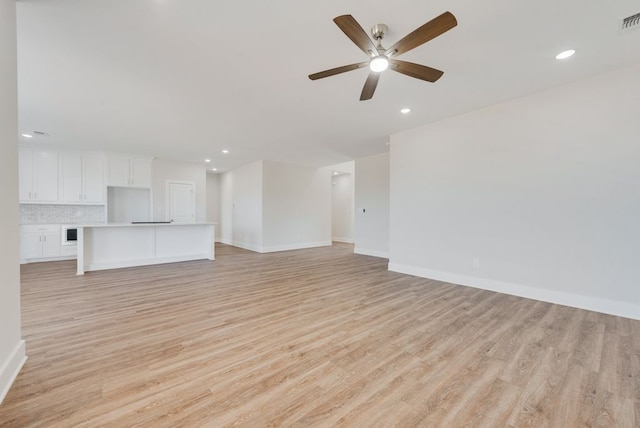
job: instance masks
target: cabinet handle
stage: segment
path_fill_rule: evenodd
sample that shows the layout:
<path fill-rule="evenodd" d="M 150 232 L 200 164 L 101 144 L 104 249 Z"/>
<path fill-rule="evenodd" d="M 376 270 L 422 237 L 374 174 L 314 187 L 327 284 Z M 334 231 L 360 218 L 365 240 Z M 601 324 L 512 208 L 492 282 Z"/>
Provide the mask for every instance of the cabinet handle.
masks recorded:
<path fill-rule="evenodd" d="M 39 242 L 42 242 L 42 236 L 43 235 L 39 236 Z"/>
<path fill-rule="evenodd" d="M 29 192 L 29 199 L 33 198 L 32 197 L 32 192 Z"/>
<path fill-rule="evenodd" d="M 35 192 L 34 195 L 34 199 L 37 199 L 37 192 Z"/>
<path fill-rule="evenodd" d="M 46 242 L 47 238 L 46 239 L 46 235 L 43 237 L 45 242 Z"/>

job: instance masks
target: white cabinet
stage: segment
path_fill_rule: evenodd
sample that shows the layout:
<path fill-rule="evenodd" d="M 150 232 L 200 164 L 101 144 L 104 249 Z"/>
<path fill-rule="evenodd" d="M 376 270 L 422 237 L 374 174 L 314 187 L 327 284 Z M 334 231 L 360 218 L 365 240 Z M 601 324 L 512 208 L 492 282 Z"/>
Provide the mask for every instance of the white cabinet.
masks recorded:
<path fill-rule="evenodd" d="M 145 159 L 133 159 L 122 157 L 109 157 L 108 162 L 107 185 L 115 187 L 140 187 L 147 188 L 151 187 L 151 160 Z"/>
<path fill-rule="evenodd" d="M 83 158 L 83 170 L 82 174 L 83 190 L 84 197 L 83 202 L 88 203 L 103 203 L 105 197 L 106 187 L 104 183 L 104 159 L 100 156 L 90 155 L 85 155 Z"/>
<path fill-rule="evenodd" d="M 28 148 L 22 148 L 19 152 L 19 200 L 23 203 L 49 203 L 58 201 L 58 158 L 57 153 L 43 150 Z"/>
<path fill-rule="evenodd" d="M 21 260 L 58 257 L 61 256 L 61 232 L 60 225 L 23 225 L 21 228 L 21 233 L 20 250 Z"/>
<path fill-rule="evenodd" d="M 104 201 L 104 195 L 105 189 L 103 181 L 103 160 L 101 156 L 70 153 L 59 153 L 59 201 L 64 202 L 86 204 L 102 204 Z"/>

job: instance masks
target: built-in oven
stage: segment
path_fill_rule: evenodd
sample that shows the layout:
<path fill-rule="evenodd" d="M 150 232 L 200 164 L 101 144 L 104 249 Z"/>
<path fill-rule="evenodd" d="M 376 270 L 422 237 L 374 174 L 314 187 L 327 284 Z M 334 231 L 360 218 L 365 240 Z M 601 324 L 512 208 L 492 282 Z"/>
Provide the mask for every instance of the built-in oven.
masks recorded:
<path fill-rule="evenodd" d="M 61 227 L 61 245 L 77 245 L 77 227 L 72 225 L 67 226 L 66 224 Z"/>

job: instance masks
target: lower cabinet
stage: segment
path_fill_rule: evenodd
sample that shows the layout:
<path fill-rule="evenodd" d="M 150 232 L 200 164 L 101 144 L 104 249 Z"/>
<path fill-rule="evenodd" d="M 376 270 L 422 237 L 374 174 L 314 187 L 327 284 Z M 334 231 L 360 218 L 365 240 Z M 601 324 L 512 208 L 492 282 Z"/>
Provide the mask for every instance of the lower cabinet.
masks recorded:
<path fill-rule="evenodd" d="M 75 256 L 77 251 L 75 246 L 61 246 L 61 225 L 55 225 L 22 225 L 20 228 L 20 259 L 22 263 L 26 262 L 50 260 L 63 257 L 67 258 Z"/>

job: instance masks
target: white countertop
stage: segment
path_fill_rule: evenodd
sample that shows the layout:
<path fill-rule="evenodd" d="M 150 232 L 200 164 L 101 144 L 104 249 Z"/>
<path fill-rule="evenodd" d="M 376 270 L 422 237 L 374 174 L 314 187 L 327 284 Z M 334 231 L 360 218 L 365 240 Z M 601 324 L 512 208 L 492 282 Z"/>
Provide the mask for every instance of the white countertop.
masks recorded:
<path fill-rule="evenodd" d="M 159 226 L 164 227 L 178 227 L 183 226 L 206 225 L 214 225 L 217 223 L 207 222 L 195 222 L 191 223 L 139 223 L 135 224 L 129 223 L 105 223 L 83 224 L 78 224 L 77 227 L 90 228 L 104 228 L 127 227 L 155 227 Z"/>

